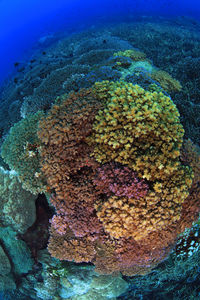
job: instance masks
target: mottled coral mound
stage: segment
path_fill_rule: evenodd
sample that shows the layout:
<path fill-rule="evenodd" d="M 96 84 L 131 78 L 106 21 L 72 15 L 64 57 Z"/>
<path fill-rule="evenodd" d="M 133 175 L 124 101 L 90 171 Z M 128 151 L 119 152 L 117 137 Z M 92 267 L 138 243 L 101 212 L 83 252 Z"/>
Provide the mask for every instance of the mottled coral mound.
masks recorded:
<path fill-rule="evenodd" d="M 19 179 L 22 183 L 22 187 L 27 190 L 34 194 L 37 194 L 45 191 L 46 187 L 46 181 L 44 177 L 41 173 L 40 166 L 39 150 L 40 144 L 39 140 L 37 136 L 37 125 L 39 121 L 44 114 L 40 111 L 33 115 L 30 115 L 26 118 L 15 124 L 11 129 L 2 146 L 1 154 L 3 158 L 10 168 L 16 171 L 19 175 Z"/>
<path fill-rule="evenodd" d="M 198 178 L 198 170 L 193 173 L 190 164 L 190 159 L 183 163 L 180 159 L 184 131 L 180 123 L 178 110 L 170 98 L 158 91 L 149 92 L 137 85 L 125 82 L 105 82 L 97 83 L 91 88 L 60 97 L 45 117 L 40 121 L 38 135 L 41 142 L 40 152 L 41 160 L 41 168 L 52 191 L 51 201 L 56 209 L 56 214 L 51 221 L 50 238 L 48 248 L 50 253 L 56 258 L 78 262 L 91 262 L 95 264 L 97 271 L 106 274 L 118 272 L 129 275 L 148 272 L 168 255 L 175 242 L 178 233 L 184 230 L 189 214 L 185 214 L 183 207 L 188 201 L 192 202 L 190 191 L 193 177 Z"/>

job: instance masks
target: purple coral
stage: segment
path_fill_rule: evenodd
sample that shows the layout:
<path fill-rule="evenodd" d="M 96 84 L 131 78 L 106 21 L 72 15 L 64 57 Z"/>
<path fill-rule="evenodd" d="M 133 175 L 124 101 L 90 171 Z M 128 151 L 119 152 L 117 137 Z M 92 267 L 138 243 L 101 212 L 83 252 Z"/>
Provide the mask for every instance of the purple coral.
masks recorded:
<path fill-rule="evenodd" d="M 96 178 L 94 179 L 94 183 L 96 186 L 99 193 L 104 193 L 108 196 L 114 195 L 119 197 L 124 196 L 130 198 L 134 198 L 138 199 L 144 197 L 148 190 L 148 185 L 142 180 L 138 179 L 135 172 L 131 169 L 121 164 L 113 162 L 109 162 L 111 163 L 104 164 L 102 167 L 98 168 L 98 172 Z"/>

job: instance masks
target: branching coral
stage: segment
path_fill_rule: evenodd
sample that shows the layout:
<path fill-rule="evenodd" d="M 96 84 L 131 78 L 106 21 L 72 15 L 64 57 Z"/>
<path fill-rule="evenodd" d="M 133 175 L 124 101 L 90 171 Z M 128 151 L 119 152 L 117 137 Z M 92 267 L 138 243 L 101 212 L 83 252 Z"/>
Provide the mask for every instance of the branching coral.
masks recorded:
<path fill-rule="evenodd" d="M 95 247 L 94 246 L 92 242 L 86 238 L 79 239 L 74 236 L 73 235 L 70 230 L 68 232 L 66 231 L 65 235 L 60 235 L 56 232 L 55 232 L 53 227 L 51 227 L 51 232 L 50 230 L 51 235 L 48 248 L 49 252 L 55 257 L 61 260 L 73 261 L 77 263 L 85 262 L 89 262 L 92 261 L 96 253 Z"/>
<path fill-rule="evenodd" d="M 135 199 L 139 199 L 145 196 L 147 192 L 148 188 L 147 184 L 144 183 L 144 180 L 139 180 L 134 171 L 129 168 L 118 163 L 108 163 L 99 168 L 98 167 L 98 172 L 97 176 L 94 180 L 95 185 L 96 185 L 100 193 L 104 193 L 108 196 L 114 195 L 117 196 L 125 196 L 129 198 L 134 197 Z"/>
<path fill-rule="evenodd" d="M 94 235 L 95 232 L 99 232 L 100 223 L 95 214 L 94 201 L 96 200 L 95 189 L 92 183 L 94 176 L 94 171 L 98 166 L 94 159 L 90 157 L 90 148 L 86 141 L 87 136 L 92 132 L 92 123 L 94 119 L 95 113 L 102 103 L 97 102 L 91 91 L 82 90 L 78 94 L 73 93 L 68 96 L 66 95 L 56 101 L 61 103 L 55 104 L 49 112 L 46 118 L 43 118 L 40 123 L 40 128 L 38 134 L 41 140 L 42 144 L 40 152 L 42 159 L 42 170 L 46 176 L 50 188 L 55 190 L 56 196 L 52 198 L 52 203 L 56 208 L 58 216 L 53 218 L 52 225 L 59 234 L 64 235 L 67 228 L 70 227 L 73 233 L 77 236 Z"/>
<path fill-rule="evenodd" d="M 67 184 L 67 180 L 69 180 L 71 175 L 75 174 L 83 167 L 96 165 L 93 159 L 90 158 L 90 148 L 86 142 L 86 137 L 90 135 L 95 114 L 100 105 L 90 94 L 90 91 L 83 90 L 76 94 L 72 93 L 69 97 L 65 95 L 56 100 L 60 103 L 55 104 L 49 112 L 47 116 L 40 121 L 38 135 L 42 143 L 42 146 L 40 150 L 40 154 L 42 158 L 42 170 L 46 176 L 49 185 L 56 190 L 57 195 L 59 199 L 65 198 L 63 184 Z"/>
<path fill-rule="evenodd" d="M 184 132 L 179 120 L 179 114 L 171 99 L 158 91 L 147 92 L 139 86 L 124 82 L 111 82 L 106 81 L 96 84 L 88 90 L 83 90 L 58 98 L 56 103 L 48 113 L 40 122 L 38 134 L 42 145 L 40 149 L 42 171 L 45 175 L 49 186 L 55 194 L 51 197 L 51 201 L 56 209 L 56 213 L 51 222 L 50 238 L 48 247 L 50 254 L 62 260 L 73 260 L 77 262 L 93 262 L 100 273 L 109 274 L 120 271 L 125 274 L 130 275 L 147 272 L 165 258 L 169 253 L 175 242 L 178 232 L 184 231 L 182 207 L 188 197 L 193 177 L 191 168 L 188 163 L 183 165 L 179 158 L 183 139 Z"/>
<path fill-rule="evenodd" d="M 95 84 L 95 88 L 102 97 L 107 98 L 104 109 L 100 110 L 96 116 L 93 128 L 95 133 L 87 140 L 94 146 L 94 155 L 98 162 L 105 163 L 114 160 L 119 163 L 126 164 L 137 172 L 140 177 L 145 178 L 152 181 L 167 178 L 182 168 L 177 158 L 180 156 L 180 148 L 182 144 L 184 131 L 179 120 L 179 114 L 176 107 L 170 98 L 160 92 L 149 92 L 138 86 L 130 83 L 120 82 L 112 83 L 106 81 Z"/>
<path fill-rule="evenodd" d="M 180 177 L 180 183 L 176 180 L 177 187 L 170 181 L 162 183 L 162 189 L 160 186 L 156 192 L 151 190 L 147 192 L 147 195 L 140 199 L 134 198 L 112 196 L 106 201 L 96 203 L 97 215 L 102 222 L 104 229 L 113 237 L 117 238 L 126 237 L 126 238 L 133 237 L 136 241 L 140 241 L 150 233 L 174 224 L 180 219 L 181 213 L 182 203 L 188 194 L 187 187 Z M 177 185 L 180 184 L 180 191 L 178 189 Z"/>
<path fill-rule="evenodd" d="M 64 185 L 62 185 L 63 191 L 65 197 L 62 199 L 62 203 L 60 203 L 60 199 L 57 197 L 52 197 L 51 202 L 55 207 L 57 211 L 58 216 L 53 218 L 52 224 L 56 231 L 60 234 L 65 234 L 65 230 L 68 230 L 68 226 L 72 230 L 73 234 L 77 237 L 83 237 L 87 235 L 92 239 L 95 239 L 95 234 L 100 232 L 102 227 L 97 217 L 95 212 L 94 203 L 98 198 L 96 195 L 94 186 L 92 185 L 93 174 L 90 169 L 86 170 L 82 170 L 79 174 L 75 176 Z"/>

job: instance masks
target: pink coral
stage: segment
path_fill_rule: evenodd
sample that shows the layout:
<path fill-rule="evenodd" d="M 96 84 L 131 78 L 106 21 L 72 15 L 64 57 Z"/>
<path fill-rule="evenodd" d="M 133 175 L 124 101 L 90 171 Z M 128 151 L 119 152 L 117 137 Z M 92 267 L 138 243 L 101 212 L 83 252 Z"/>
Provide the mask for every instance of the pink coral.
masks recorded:
<path fill-rule="evenodd" d="M 122 165 L 118 163 L 111 162 L 103 165 L 102 167 L 98 168 L 98 176 L 94 179 L 94 183 L 100 193 L 104 193 L 109 196 L 114 195 L 120 197 L 126 196 L 124 197 L 139 199 L 146 196 L 148 189 L 148 185 L 142 180 L 138 179 L 135 172 L 128 167 Z"/>
<path fill-rule="evenodd" d="M 91 168 L 82 168 L 79 174 L 74 175 L 71 179 L 66 180 L 63 185 L 65 192 L 65 197 L 61 202 L 57 195 L 51 197 L 51 202 L 56 209 L 57 215 L 52 218 L 51 222 L 52 226 L 57 234 L 64 235 L 69 228 L 77 238 L 78 237 L 90 236 L 90 239 L 93 239 L 95 234 L 99 233 L 102 227 L 98 218 L 97 219 L 94 203 L 98 198 L 95 194 L 95 189 L 92 183 L 92 180 L 94 176 Z"/>

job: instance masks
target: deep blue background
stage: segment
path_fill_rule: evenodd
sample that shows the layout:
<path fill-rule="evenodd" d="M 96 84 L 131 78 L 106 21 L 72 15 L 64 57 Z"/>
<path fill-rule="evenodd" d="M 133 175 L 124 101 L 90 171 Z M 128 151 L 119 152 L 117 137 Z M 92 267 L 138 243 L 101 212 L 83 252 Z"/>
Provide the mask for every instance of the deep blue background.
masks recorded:
<path fill-rule="evenodd" d="M 129 20 L 137 15 L 172 16 L 189 16 L 200 20 L 200 0 L 120 0 L 0 0 L 0 82 L 14 69 L 13 64 L 30 54 L 32 46 L 38 41 L 40 37 L 50 34 L 56 31 L 70 28 L 74 31 L 84 29 L 93 24 L 115 20 L 124 21 L 129 18 Z"/>

